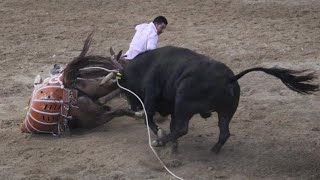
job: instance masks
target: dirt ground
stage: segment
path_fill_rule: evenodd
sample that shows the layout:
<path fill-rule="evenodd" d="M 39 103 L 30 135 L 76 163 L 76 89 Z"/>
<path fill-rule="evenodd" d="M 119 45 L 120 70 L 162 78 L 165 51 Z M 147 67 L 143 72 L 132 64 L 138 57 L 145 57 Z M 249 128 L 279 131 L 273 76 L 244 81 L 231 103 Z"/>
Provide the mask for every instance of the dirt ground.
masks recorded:
<path fill-rule="evenodd" d="M 108 47 L 113 46 L 116 51 L 127 49 L 134 33 L 134 25 L 144 22 L 149 22 L 159 15 L 165 15 L 169 22 L 168 30 L 159 37 L 159 46 L 171 45 L 189 48 L 225 63 L 236 73 L 248 68 L 261 65 L 268 67 L 276 65 L 293 69 L 312 68 L 320 75 L 320 0 L 203 0 L 199 1 L 187 0 L 165 1 L 149 0 L 136 0 L 132 1 L 120 0 L 1 0 L 0 5 L 0 71 L 1 75 L 0 100 L 0 179 L 135 179 L 174 179 L 162 167 L 148 145 L 147 132 L 143 121 L 125 117 L 117 118 L 101 127 L 86 132 L 80 131 L 69 137 L 59 138 L 48 135 L 33 135 L 20 133 L 19 124 L 26 114 L 25 108 L 33 88 L 33 79 L 39 73 L 46 77 L 49 68 L 55 63 L 65 64 L 80 53 L 84 40 L 91 31 L 96 30 L 90 54 L 109 56 Z M 156 149 L 164 163 L 177 175 L 185 179 L 320 179 L 320 94 L 303 96 L 289 90 L 279 80 L 262 73 L 249 73 L 238 81 L 241 87 L 241 98 L 239 106 L 230 126 L 232 135 L 219 154 L 210 153 L 210 149 L 218 139 L 217 116 L 212 117 L 205 121 L 198 116 L 192 118 L 188 134 L 180 139 L 180 153 L 172 156 L 168 148 L 160 148 Z M 168 121 L 159 125 L 168 130 Z"/>

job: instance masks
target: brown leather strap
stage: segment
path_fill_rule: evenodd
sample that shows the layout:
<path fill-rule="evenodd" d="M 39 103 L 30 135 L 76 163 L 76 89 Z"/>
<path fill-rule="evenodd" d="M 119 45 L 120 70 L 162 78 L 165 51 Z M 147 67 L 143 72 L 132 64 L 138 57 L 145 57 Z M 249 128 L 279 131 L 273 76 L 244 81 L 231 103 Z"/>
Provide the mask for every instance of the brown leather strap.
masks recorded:
<path fill-rule="evenodd" d="M 71 116 L 70 115 L 70 108 L 75 107 L 77 106 L 78 90 L 74 89 L 72 89 L 64 88 L 63 95 L 63 102 L 61 110 L 61 115 L 65 117 Z"/>

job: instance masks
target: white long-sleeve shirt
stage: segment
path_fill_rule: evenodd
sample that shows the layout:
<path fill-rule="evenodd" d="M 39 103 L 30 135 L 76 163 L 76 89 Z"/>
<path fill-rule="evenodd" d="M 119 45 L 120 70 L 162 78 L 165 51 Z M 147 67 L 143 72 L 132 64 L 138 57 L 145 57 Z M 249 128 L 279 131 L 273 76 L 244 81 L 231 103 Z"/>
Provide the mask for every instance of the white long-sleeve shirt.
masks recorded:
<path fill-rule="evenodd" d="M 131 60 L 137 56 L 139 54 L 148 50 L 156 49 L 157 48 L 158 38 L 157 30 L 153 22 L 149 23 L 150 24 L 145 23 L 138 25 L 135 28 L 136 32 L 130 44 L 129 50 L 125 53 L 126 57 L 125 58 L 129 60 Z"/>

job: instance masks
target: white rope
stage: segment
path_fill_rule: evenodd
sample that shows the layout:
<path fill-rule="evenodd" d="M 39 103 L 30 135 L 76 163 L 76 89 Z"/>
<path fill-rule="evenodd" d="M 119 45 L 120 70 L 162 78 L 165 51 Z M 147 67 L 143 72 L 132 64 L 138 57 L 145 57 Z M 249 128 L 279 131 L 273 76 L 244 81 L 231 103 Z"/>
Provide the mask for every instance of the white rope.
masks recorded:
<path fill-rule="evenodd" d="M 117 79 L 117 85 L 122 89 L 129 92 L 135 96 L 140 102 L 143 108 L 145 114 L 146 120 L 147 129 L 149 141 L 149 146 L 154 153 L 155 155 L 162 165 L 167 171 L 169 173 L 173 176 L 178 179 L 182 180 L 184 179 L 176 175 L 168 169 L 164 163 L 162 161 L 152 146 L 151 141 L 151 137 L 149 128 L 148 119 L 144 104 L 140 98 L 132 91 L 126 88 L 121 86 Z M 117 73 L 120 71 L 116 70 L 112 70 L 101 67 L 89 67 L 80 69 L 81 70 L 98 69 L 104 70 L 108 72 Z"/>
<path fill-rule="evenodd" d="M 106 70 L 104 71 L 116 73 L 120 71 L 116 70 L 111 70 L 106 68 L 100 67 L 85 67 L 87 68 L 83 68 L 79 70 L 84 70 L 97 69 Z"/>
<path fill-rule="evenodd" d="M 168 169 L 164 163 L 162 161 L 152 146 L 151 141 L 150 131 L 149 128 L 148 119 L 144 104 L 142 101 L 135 93 L 128 89 L 121 86 L 117 80 L 117 85 L 122 89 L 127 91 L 134 95 L 140 102 L 143 108 L 144 113 L 145 113 L 147 128 L 148 135 L 149 141 L 149 146 L 154 153 L 157 158 L 166 170 L 173 176 L 178 179 L 182 180 L 184 179 L 176 175 Z"/>

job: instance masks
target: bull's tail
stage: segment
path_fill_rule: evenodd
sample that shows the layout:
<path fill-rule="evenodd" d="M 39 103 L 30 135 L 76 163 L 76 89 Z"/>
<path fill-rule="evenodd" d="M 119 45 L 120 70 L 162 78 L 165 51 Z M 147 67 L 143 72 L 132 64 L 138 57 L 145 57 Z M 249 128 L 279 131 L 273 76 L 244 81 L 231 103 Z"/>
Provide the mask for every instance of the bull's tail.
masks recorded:
<path fill-rule="evenodd" d="M 271 68 L 255 67 L 257 68 L 253 68 L 245 70 L 236 75 L 231 78 L 231 82 L 236 81 L 246 74 L 250 72 L 257 71 L 262 71 L 275 77 L 279 78 L 288 88 L 301 94 L 311 94 L 317 91 L 319 91 L 319 85 L 311 82 L 317 78 L 316 73 L 307 69 L 305 70 L 293 70 L 282 68 L 275 67 Z"/>

